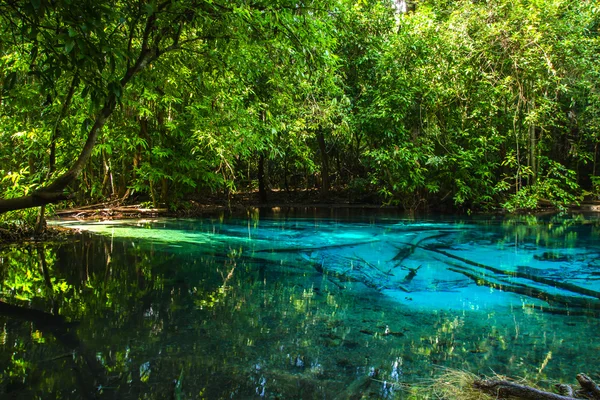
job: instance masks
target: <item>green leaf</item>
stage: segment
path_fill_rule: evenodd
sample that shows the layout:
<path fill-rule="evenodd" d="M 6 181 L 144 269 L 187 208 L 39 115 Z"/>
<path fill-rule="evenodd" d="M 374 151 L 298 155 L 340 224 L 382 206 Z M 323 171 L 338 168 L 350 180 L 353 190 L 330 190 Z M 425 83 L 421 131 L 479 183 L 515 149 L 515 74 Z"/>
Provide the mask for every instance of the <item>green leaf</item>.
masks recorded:
<path fill-rule="evenodd" d="M 108 90 L 113 93 L 116 97 L 118 99 L 122 98 L 121 97 L 122 91 L 121 85 L 119 83 L 115 82 L 111 82 L 108 86 Z"/>
<path fill-rule="evenodd" d="M 75 41 L 74 40 L 70 40 L 65 43 L 65 50 L 68 55 L 73 49 L 75 45 Z"/>

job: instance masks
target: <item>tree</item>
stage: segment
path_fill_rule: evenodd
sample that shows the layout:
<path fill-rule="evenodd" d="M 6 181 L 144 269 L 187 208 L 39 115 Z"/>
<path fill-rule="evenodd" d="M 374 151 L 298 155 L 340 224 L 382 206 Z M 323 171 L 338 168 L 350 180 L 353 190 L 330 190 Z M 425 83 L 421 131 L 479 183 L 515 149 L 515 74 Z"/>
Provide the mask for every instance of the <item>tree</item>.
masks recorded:
<path fill-rule="evenodd" d="M 267 2 L 201 2 L 190 0 L 155 2 L 80 2 L 76 7 L 68 0 L 50 3 L 43 2 L 9 1 L 0 10 L 4 37 L 12 39 L 4 51 L 20 61 L 21 70 L 5 74 L 5 101 L 10 102 L 10 92 L 24 86 L 45 84 L 49 91 L 56 90 L 56 81 L 66 75 L 81 82 L 83 89 L 77 94 L 87 100 L 91 116 L 84 121 L 85 143 L 75 160 L 66 160 L 47 184 L 24 191 L 22 196 L 0 200 L 0 212 L 44 205 L 69 198 L 65 191 L 78 177 L 91 157 L 101 132 L 110 117 L 122 102 L 124 94 L 135 78 L 148 68 L 157 68 L 169 53 L 190 52 L 206 59 L 218 58 L 220 52 L 226 52 L 248 43 L 261 43 L 269 34 L 289 48 L 303 49 L 300 54 L 312 56 L 311 37 L 300 32 L 310 30 L 310 23 L 327 14 L 328 2 L 309 2 L 301 4 L 286 0 L 275 4 Z"/>

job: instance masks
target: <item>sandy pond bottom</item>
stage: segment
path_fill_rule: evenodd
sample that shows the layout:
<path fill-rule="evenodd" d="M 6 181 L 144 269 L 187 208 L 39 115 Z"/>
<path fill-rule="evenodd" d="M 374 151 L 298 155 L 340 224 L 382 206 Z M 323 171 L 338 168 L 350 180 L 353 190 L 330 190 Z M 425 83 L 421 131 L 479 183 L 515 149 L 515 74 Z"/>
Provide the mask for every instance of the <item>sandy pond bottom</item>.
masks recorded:
<path fill-rule="evenodd" d="M 44 249 L 55 289 L 60 283 L 65 292 L 40 290 L 30 304 L 51 313 L 54 306 L 69 321 L 78 321 L 75 360 L 58 359 L 68 345 L 53 332 L 34 327 L 45 340 L 32 340 L 31 326 L 1 316 L 6 327 L 0 361 L 9 369 L 18 369 L 14 358 L 24 360 L 30 367 L 25 379 L 35 387 L 13 391 L 18 399 L 44 390 L 48 398 L 76 398 L 88 389 L 82 381 L 94 381 L 94 396 L 105 398 L 222 398 L 341 399 L 360 394 L 366 398 L 403 398 L 407 385 L 423 384 L 450 367 L 488 375 L 495 373 L 527 378 L 546 387 L 557 381 L 572 382 L 577 373 L 598 374 L 600 321 L 594 292 L 599 290 L 600 258 L 598 220 L 580 217 L 545 220 L 441 220 L 276 218 L 239 220 L 135 220 L 88 223 L 61 222 L 88 232 L 78 241 Z M 4 261 L 3 301 L 21 304 L 9 290 L 12 264 Z M 30 260 L 14 249 L 2 259 L 19 258 L 34 271 L 39 269 L 39 254 Z M 80 370 L 79 377 L 72 373 L 73 364 Z"/>

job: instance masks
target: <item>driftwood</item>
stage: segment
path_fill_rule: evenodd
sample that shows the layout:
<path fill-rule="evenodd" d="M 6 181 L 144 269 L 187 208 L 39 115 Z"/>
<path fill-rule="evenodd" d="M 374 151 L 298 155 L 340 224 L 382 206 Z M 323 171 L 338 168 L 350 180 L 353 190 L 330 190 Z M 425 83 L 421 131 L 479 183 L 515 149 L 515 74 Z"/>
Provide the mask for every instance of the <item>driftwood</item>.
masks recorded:
<path fill-rule="evenodd" d="M 322 257 L 319 262 L 305 253 L 301 253 L 301 256 L 320 274 L 327 277 L 330 281 L 341 289 L 346 289 L 343 285 L 339 284 L 330 278 L 335 278 L 342 282 L 359 282 L 372 289 L 379 291 L 387 288 L 387 286 L 378 282 L 376 278 L 372 277 L 370 273 L 364 271 L 360 264 L 353 268 L 349 268 L 344 271 L 338 271 L 328 268 L 324 268 L 327 260 Z M 373 270 L 378 274 L 384 275 L 389 281 L 389 277 L 375 267 Z M 339 259 L 346 260 L 351 258 L 339 256 Z M 373 266 L 367 263 L 365 265 L 372 268 Z"/>
<path fill-rule="evenodd" d="M 562 384 L 555 387 L 562 393 L 560 394 L 540 390 L 532 387 L 519 384 L 505 380 L 490 379 L 486 380 L 477 380 L 472 384 L 475 388 L 495 396 L 499 399 L 514 398 L 525 400 L 570 400 L 579 399 L 600 400 L 600 389 L 596 383 L 585 374 L 578 374 L 577 379 L 582 389 L 576 390 L 570 386 Z"/>
<path fill-rule="evenodd" d="M 572 284 L 567 282 L 563 282 L 520 271 L 514 271 L 504 270 L 467 259 L 429 245 L 422 245 L 423 241 L 438 236 L 431 236 L 420 240 L 416 243 L 402 243 L 410 247 L 411 252 L 418 248 L 438 254 L 476 268 L 496 274 L 494 277 L 490 277 L 459 264 L 445 261 L 456 268 L 448 268 L 454 272 L 460 273 L 472 279 L 478 284 L 541 299 L 551 304 L 558 304 L 567 308 L 544 308 L 543 311 L 548 312 L 572 315 L 576 314 L 589 315 L 597 315 L 600 308 L 600 292 Z M 589 297 L 588 298 L 549 293 L 539 288 L 520 283 L 510 282 L 502 278 L 502 276 L 529 280 L 541 284 Z M 567 307 L 577 307 L 576 311 Z M 406 254 L 401 252 L 397 257 Z M 402 286 L 400 290 L 406 290 Z"/>

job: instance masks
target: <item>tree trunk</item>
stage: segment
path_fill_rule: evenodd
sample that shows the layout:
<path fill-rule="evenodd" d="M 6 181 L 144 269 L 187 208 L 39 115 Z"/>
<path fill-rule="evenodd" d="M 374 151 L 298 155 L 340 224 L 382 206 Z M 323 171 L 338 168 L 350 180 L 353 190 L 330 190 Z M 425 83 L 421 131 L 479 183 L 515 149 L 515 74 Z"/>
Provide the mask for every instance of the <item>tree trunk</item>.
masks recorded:
<path fill-rule="evenodd" d="M 261 204 L 268 204 L 268 198 L 265 171 L 265 158 L 264 153 L 261 152 L 259 156 L 258 167 L 258 182 L 259 196 L 259 200 Z"/>
<path fill-rule="evenodd" d="M 288 178 L 289 170 L 288 172 L 289 167 L 288 162 L 288 155 L 287 148 L 284 153 L 284 158 L 283 162 L 284 170 L 284 187 L 288 195 L 290 190 L 289 186 L 289 182 Z"/>
<path fill-rule="evenodd" d="M 592 175 L 594 176 L 598 175 L 596 173 L 597 160 L 598 150 L 598 143 L 597 141 L 594 147 L 594 153 L 593 166 Z"/>
<path fill-rule="evenodd" d="M 109 159 L 108 159 L 105 151 L 103 149 L 102 154 L 102 163 L 104 172 L 102 186 L 102 191 L 105 197 L 107 193 L 110 193 L 109 197 L 115 196 L 115 188 Z"/>
<path fill-rule="evenodd" d="M 160 203 L 162 204 L 166 204 L 168 203 L 169 193 L 169 186 L 168 179 L 162 177 L 161 182 L 161 188 Z"/>
<path fill-rule="evenodd" d="M 56 157 L 56 143 L 60 134 L 60 126 L 67 113 L 69 107 L 75 90 L 79 84 L 79 78 L 77 72 L 73 77 L 59 114 L 55 123 L 51 137 L 50 144 L 49 167 L 46 179 L 50 178 L 55 169 Z M 46 227 L 45 213 L 46 205 L 41 205 L 37 218 L 34 233 L 36 236 L 41 234 Z"/>
<path fill-rule="evenodd" d="M 538 170 L 537 165 L 538 167 L 537 146 L 537 141 L 535 129 L 535 125 L 532 123 L 530 123 L 529 128 L 529 140 L 530 152 L 529 156 L 530 160 L 530 165 L 532 173 L 530 183 L 531 185 L 535 185 L 537 180 Z M 529 106 L 530 110 L 528 111 L 533 112 L 535 108 L 535 103 L 533 99 Z"/>
<path fill-rule="evenodd" d="M 321 167 L 322 183 L 321 188 L 320 195 L 322 199 L 326 199 L 329 194 L 330 185 L 329 180 L 329 163 L 326 145 L 325 141 L 325 137 L 322 129 L 319 129 L 316 134 L 320 152 L 321 156 Z"/>

